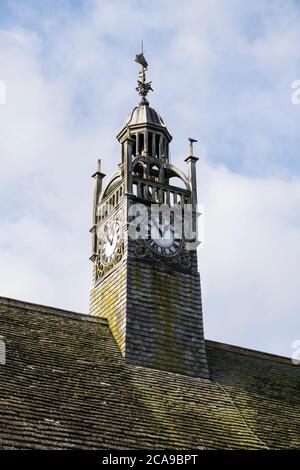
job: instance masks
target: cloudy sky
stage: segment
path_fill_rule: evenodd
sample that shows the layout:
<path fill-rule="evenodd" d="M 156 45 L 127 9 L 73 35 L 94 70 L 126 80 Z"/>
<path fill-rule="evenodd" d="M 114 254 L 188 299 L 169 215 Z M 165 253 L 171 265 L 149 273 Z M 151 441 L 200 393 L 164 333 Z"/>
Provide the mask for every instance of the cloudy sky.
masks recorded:
<path fill-rule="evenodd" d="M 0 104 L 0 295 L 79 311 L 87 312 L 91 277 L 89 228 L 91 223 L 92 182 L 90 177 L 100 156 L 103 160 L 103 171 L 108 175 L 119 162 L 119 146 L 115 136 L 122 127 L 126 116 L 138 101 L 135 89 L 138 67 L 133 60 L 143 38 L 154 90 L 149 101 L 161 113 L 172 135 L 172 161 L 184 170 L 188 135 L 197 138 L 199 198 L 205 209 L 205 239 L 198 253 L 202 280 L 206 338 L 290 356 L 292 342 L 300 338 L 300 157 L 300 106 L 291 102 L 291 83 L 300 78 L 300 3 L 292 0 L 165 0 L 138 1 L 122 0 L 0 0 L 0 78 L 6 85 L 6 104 Z"/>

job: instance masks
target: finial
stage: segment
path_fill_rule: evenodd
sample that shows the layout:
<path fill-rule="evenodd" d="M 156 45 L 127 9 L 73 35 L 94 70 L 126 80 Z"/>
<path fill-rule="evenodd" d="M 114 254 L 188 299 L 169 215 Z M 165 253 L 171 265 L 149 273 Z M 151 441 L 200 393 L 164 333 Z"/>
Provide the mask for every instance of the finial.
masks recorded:
<path fill-rule="evenodd" d="M 141 49 L 141 53 L 136 55 L 135 61 L 141 65 L 142 65 L 142 68 L 139 73 L 138 85 L 136 88 L 136 90 L 142 98 L 141 103 L 142 104 L 148 104 L 148 99 L 147 101 L 146 97 L 150 90 L 153 91 L 152 87 L 151 86 L 152 81 L 146 82 L 146 76 L 145 72 L 146 72 L 148 68 L 148 64 L 144 56 L 143 41 L 142 42 Z"/>
<path fill-rule="evenodd" d="M 194 156 L 193 149 L 193 143 L 196 142 L 197 142 L 197 140 L 192 138 L 188 138 L 189 142 L 189 154 L 190 156 Z"/>
<path fill-rule="evenodd" d="M 99 179 L 99 178 L 103 179 L 105 176 L 106 175 L 101 172 L 101 159 L 98 159 L 97 162 L 96 168 L 96 172 L 91 176 L 94 178 Z"/>

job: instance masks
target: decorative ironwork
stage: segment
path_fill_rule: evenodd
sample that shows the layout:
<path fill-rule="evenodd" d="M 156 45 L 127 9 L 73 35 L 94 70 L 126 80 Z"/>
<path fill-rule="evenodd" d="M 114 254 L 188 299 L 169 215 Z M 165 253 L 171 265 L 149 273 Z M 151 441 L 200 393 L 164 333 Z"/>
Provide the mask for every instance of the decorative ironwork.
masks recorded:
<path fill-rule="evenodd" d="M 136 88 L 136 90 L 142 98 L 143 98 L 145 102 L 146 100 L 145 96 L 146 97 L 150 90 L 153 91 L 152 87 L 151 86 L 152 82 L 151 81 L 147 82 L 144 80 L 139 80 L 137 81 L 138 85 Z"/>
<path fill-rule="evenodd" d="M 185 268 L 191 268 L 191 259 L 190 252 L 183 248 L 180 253 L 174 256 L 166 257 L 161 256 L 152 251 L 143 239 L 137 239 L 134 243 L 134 253 L 137 258 L 144 259 L 148 259 L 156 261 L 162 263 L 179 265 Z"/>
<path fill-rule="evenodd" d="M 136 90 L 142 98 L 142 103 L 148 103 L 146 97 L 149 92 L 149 91 L 153 91 L 152 86 L 151 87 L 152 82 L 151 81 L 147 82 L 146 79 L 146 72 L 148 68 L 148 64 L 144 56 L 143 43 L 142 44 L 142 51 L 141 53 L 136 55 L 136 57 L 135 61 L 141 65 L 142 65 L 142 68 L 139 73 L 138 85 L 136 88 Z"/>
<path fill-rule="evenodd" d="M 108 272 L 117 264 L 122 260 L 124 252 L 124 243 L 123 238 L 118 245 L 115 251 L 114 257 L 111 262 L 111 263 L 107 264 L 103 264 L 101 254 L 97 254 L 96 267 L 95 279 L 96 281 L 101 278 Z"/>
<path fill-rule="evenodd" d="M 98 246 L 97 253 L 95 257 L 95 281 L 98 281 L 102 277 L 116 265 L 120 262 L 123 257 L 124 251 L 124 236 L 122 227 L 124 223 L 124 207 L 122 207 L 108 220 L 98 228 L 97 232 L 98 242 Z M 104 259 L 103 252 L 103 247 L 106 239 L 105 236 L 107 236 L 107 227 L 113 227 L 115 224 L 118 228 L 118 242 L 113 252 L 113 253 L 109 259 Z"/>

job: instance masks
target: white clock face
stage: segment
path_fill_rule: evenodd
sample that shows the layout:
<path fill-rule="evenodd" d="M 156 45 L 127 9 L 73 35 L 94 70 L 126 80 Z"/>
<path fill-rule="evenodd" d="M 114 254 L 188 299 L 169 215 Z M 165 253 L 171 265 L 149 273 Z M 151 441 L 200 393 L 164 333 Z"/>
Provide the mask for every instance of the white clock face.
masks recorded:
<path fill-rule="evenodd" d="M 147 216 L 142 226 L 143 237 L 146 243 L 152 251 L 162 256 L 174 256 L 179 253 L 183 245 L 183 240 L 175 237 L 175 233 L 180 233 L 175 223 L 169 220 L 167 221 L 162 220 L 160 217 L 154 217 L 152 216 L 150 220 Z"/>
<path fill-rule="evenodd" d="M 114 258 L 120 240 L 120 236 L 121 232 L 119 222 L 114 222 L 106 225 L 104 229 L 103 239 L 102 244 L 102 260 L 103 264 L 108 264 L 112 262 Z"/>

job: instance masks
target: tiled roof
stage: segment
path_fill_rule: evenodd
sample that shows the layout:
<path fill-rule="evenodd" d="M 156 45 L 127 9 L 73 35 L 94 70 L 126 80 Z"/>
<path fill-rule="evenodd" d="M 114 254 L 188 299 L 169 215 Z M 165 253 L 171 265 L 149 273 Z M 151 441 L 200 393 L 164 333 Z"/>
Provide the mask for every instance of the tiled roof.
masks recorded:
<path fill-rule="evenodd" d="M 148 105 L 144 104 L 140 104 L 139 106 L 136 106 L 128 116 L 125 122 L 125 126 L 141 124 L 147 124 L 147 123 L 165 127 L 163 120 L 157 111 L 153 108 Z"/>
<path fill-rule="evenodd" d="M 0 365 L 0 441 L 3 448 L 59 448 L 105 449 L 168 448 L 174 449 L 205 448 L 300 448 L 300 367 L 294 366 L 288 359 L 209 341 L 207 347 L 211 380 L 194 378 L 132 365 L 125 363 L 107 325 L 106 320 L 17 301 L 0 298 L 0 333 L 6 344 L 6 365 Z"/>

